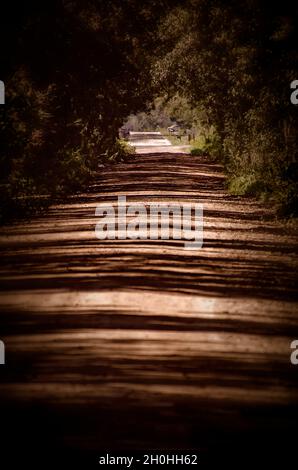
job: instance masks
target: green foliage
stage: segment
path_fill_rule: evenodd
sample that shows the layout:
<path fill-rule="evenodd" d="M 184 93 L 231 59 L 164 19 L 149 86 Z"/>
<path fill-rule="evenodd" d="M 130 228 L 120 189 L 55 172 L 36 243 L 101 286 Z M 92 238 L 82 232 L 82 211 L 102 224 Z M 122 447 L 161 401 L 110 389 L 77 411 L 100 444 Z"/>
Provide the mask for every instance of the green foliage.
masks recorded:
<path fill-rule="evenodd" d="M 191 151 L 190 150 L 191 155 L 204 156 L 209 155 L 208 151 L 206 147 L 206 139 L 205 137 L 201 135 L 193 142 L 192 146 Z"/>
<path fill-rule="evenodd" d="M 292 2 L 286 0 L 269 8 L 262 0 L 224 3 L 219 0 L 190 0 L 173 9 L 160 24 L 158 36 L 163 46 L 152 68 L 155 86 L 163 89 L 170 94 L 180 93 L 187 97 L 192 106 L 201 111 L 200 134 L 214 126 L 217 139 L 193 145 L 193 153 L 214 155 L 224 161 L 232 192 L 269 198 L 287 212 L 293 213 L 297 192 L 298 118 L 298 108 L 290 103 L 290 82 L 296 77 L 298 68 L 298 54 L 296 46 L 298 38 L 297 23 L 297 13 Z"/>
<path fill-rule="evenodd" d="M 86 163 L 86 159 L 82 153 L 80 148 L 73 149 L 69 148 L 59 150 L 56 160 L 57 166 L 51 169 L 51 173 L 47 176 L 53 179 L 51 185 L 55 195 L 59 195 L 78 190 L 90 179 L 92 172 Z"/>
<path fill-rule="evenodd" d="M 124 140 L 122 139 L 117 139 L 113 147 L 110 152 L 105 154 L 106 159 L 108 163 L 123 162 L 132 159 L 135 155 L 135 149 Z"/>
<path fill-rule="evenodd" d="M 196 156 L 206 156 L 206 153 L 203 148 L 193 146 L 195 147 L 191 148 L 190 153 L 191 155 Z"/>
<path fill-rule="evenodd" d="M 249 195 L 247 196 L 257 195 L 261 196 L 267 194 L 269 189 L 266 185 L 264 181 L 258 179 L 258 175 L 254 174 L 249 175 L 235 176 L 230 178 L 229 184 L 229 188 L 231 193 L 237 195 Z"/>
<path fill-rule="evenodd" d="M 208 155 L 213 160 L 220 160 L 222 156 L 222 147 L 221 142 L 219 137 L 213 129 L 211 129 L 208 136 L 202 135 L 196 139 L 192 146 L 191 151 L 191 155 L 205 156 Z"/>
<path fill-rule="evenodd" d="M 150 50 L 156 47 L 156 38 L 153 33 L 160 15 L 160 2 L 150 1 L 124 0 L 120 2 L 99 2 L 95 0 L 80 0 L 57 2 L 50 0 L 42 2 L 28 1 L 25 8 L 20 7 L 15 0 L 10 1 L 5 17 L 1 17 L 0 32 L 1 44 L 7 45 L 1 52 L 1 78 L 6 84 L 6 104 L 0 108 L 0 136 L 1 140 L 0 161 L 0 185 L 5 195 L 2 199 L 2 218 L 15 214 L 17 205 L 20 213 L 26 213 L 25 207 L 39 209 L 40 202 L 78 190 L 97 169 L 99 164 L 106 161 L 113 162 L 125 159 L 132 150 L 117 141 L 118 131 L 127 115 L 142 108 L 151 95 L 151 86 L 147 76 L 151 66 Z"/>

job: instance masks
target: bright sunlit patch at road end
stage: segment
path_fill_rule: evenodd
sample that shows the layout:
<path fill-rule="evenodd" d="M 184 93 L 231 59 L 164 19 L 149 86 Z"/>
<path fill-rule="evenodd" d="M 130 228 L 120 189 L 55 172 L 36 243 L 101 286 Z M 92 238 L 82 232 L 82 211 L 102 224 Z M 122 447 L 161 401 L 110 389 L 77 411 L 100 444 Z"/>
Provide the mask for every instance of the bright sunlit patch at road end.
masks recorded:
<path fill-rule="evenodd" d="M 160 132 L 133 132 L 131 131 L 129 135 L 129 142 L 132 146 L 137 147 L 142 147 L 153 146 L 151 147 L 160 146 L 171 146 L 171 145 L 170 141 L 163 136 Z"/>

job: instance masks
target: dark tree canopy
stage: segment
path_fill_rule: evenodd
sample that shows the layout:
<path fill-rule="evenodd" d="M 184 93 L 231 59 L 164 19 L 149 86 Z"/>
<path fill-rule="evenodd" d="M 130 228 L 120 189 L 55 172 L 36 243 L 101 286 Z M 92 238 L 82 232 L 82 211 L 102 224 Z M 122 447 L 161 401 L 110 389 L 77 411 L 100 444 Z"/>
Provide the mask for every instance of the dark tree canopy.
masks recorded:
<path fill-rule="evenodd" d="M 288 0 L 273 4 L 260 0 L 221 1 L 217 0 L 155 1 L 120 0 L 116 1 L 86 0 L 58 0 L 18 2 L 11 0 L 6 15 L 1 18 L 1 78 L 6 84 L 6 104 L 1 109 L 1 192 L 4 206 L 26 194 L 54 194 L 78 188 L 97 166 L 99 160 L 119 154 L 118 131 L 127 115 L 143 109 L 157 95 L 173 96 L 178 92 L 201 112 L 203 127 L 214 126 L 216 134 L 212 151 L 225 161 L 235 191 L 279 193 L 291 213 L 296 203 L 297 109 L 290 101 L 290 82 L 298 78 L 297 35 L 297 5 Z"/>

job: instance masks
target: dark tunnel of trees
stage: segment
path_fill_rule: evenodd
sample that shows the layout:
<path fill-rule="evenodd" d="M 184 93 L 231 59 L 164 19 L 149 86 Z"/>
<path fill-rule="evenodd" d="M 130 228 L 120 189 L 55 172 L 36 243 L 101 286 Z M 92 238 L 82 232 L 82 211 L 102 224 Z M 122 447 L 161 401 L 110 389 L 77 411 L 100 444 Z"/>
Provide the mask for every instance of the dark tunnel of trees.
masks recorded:
<path fill-rule="evenodd" d="M 298 77 L 298 51 L 297 5 L 291 0 L 285 0 L 270 4 L 262 0 L 188 0 L 184 1 L 128 0 L 109 1 L 93 0 L 54 0 L 18 2 L 10 0 L 6 14 L 1 16 L 1 60 L 0 79 L 4 81 L 6 90 L 6 104 L 0 107 L 1 157 L 0 193 L 2 220 L 12 214 L 38 208 L 54 198 L 80 189 L 98 169 L 98 163 L 113 162 L 126 157 L 127 150 L 117 137 L 119 129 L 128 115 L 148 108 L 157 96 L 170 98 L 178 94 L 186 99 L 192 108 L 198 111 L 201 127 L 206 133 L 211 126 L 215 129 L 209 143 L 209 152 L 224 163 L 231 191 L 238 194 L 249 194 L 261 196 L 277 204 L 286 215 L 294 215 L 297 202 L 298 107 L 290 102 L 290 83 Z"/>

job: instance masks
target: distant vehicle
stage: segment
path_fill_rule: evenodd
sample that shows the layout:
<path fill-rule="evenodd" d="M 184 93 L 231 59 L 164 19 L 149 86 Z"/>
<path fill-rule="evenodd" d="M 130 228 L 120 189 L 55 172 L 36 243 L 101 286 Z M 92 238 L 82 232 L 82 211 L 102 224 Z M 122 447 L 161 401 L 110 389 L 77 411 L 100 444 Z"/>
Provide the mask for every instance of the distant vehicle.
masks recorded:
<path fill-rule="evenodd" d="M 179 125 L 175 124 L 172 124 L 174 125 L 168 127 L 167 130 L 171 133 L 176 133 L 180 131 L 181 129 Z"/>

